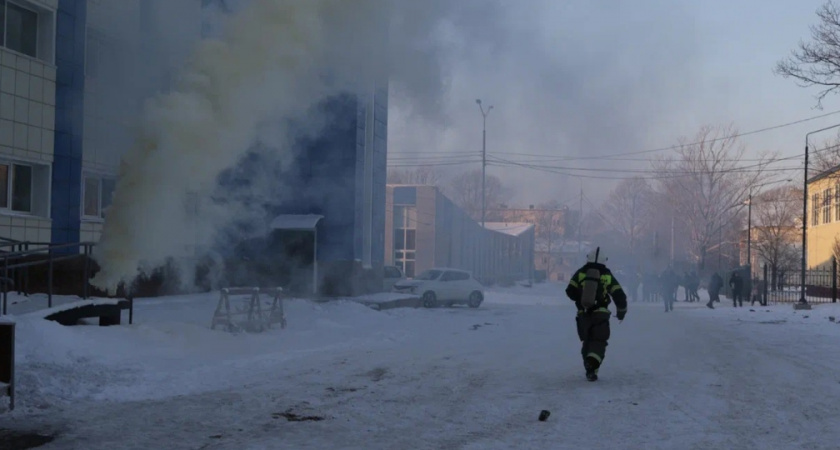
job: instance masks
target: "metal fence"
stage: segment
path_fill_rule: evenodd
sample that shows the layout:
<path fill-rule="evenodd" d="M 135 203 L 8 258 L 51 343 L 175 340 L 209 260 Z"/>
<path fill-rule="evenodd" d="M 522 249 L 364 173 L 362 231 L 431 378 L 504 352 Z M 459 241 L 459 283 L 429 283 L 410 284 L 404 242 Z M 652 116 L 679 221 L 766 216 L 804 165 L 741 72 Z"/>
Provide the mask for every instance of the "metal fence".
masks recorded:
<path fill-rule="evenodd" d="M 766 265 L 762 272 L 755 278 L 753 295 L 761 296 L 766 303 L 794 303 L 799 302 L 803 299 L 802 286 L 802 274 L 800 270 L 790 271 L 778 271 L 774 274 Z M 833 303 L 838 301 L 838 274 L 837 261 L 833 260 L 832 265 L 826 267 L 812 268 L 805 272 L 805 289 L 804 298 L 810 303 Z"/>
<path fill-rule="evenodd" d="M 13 289 L 17 290 L 19 294 L 28 294 L 29 280 L 29 267 L 47 265 L 47 281 L 46 292 L 48 299 L 48 307 L 52 307 L 52 303 L 54 279 L 54 263 L 61 261 L 80 258 L 84 258 L 82 276 L 82 298 L 86 300 L 89 296 L 89 282 L 91 269 L 90 260 L 94 243 L 86 242 L 59 244 L 32 242 L 22 242 L 3 239 L 0 243 L 0 285 L 2 285 L 2 315 L 8 315 L 8 292 Z"/>

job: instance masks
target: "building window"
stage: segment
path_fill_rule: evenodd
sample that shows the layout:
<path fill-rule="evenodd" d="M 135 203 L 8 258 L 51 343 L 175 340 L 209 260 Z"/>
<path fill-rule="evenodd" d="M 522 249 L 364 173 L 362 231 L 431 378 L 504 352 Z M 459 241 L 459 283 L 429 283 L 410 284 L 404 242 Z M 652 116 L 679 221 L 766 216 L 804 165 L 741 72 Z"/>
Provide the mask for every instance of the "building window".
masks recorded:
<path fill-rule="evenodd" d="M 834 200 L 834 208 L 835 216 L 834 220 L 837 222 L 840 222 L 840 184 L 836 184 L 838 185 L 835 185 Z"/>
<path fill-rule="evenodd" d="M 6 0 L 0 0 L 0 28 L 2 31 L 2 45 L 11 50 L 33 57 L 37 57 L 38 39 L 38 24 L 39 20 L 37 11 L 26 8 L 14 2 Z"/>
<path fill-rule="evenodd" d="M 823 223 L 830 223 L 832 219 L 831 213 L 832 203 L 832 189 L 825 189 L 823 193 Z"/>
<path fill-rule="evenodd" d="M 394 265 L 402 269 L 406 277 L 413 277 L 415 273 L 416 249 L 416 207 L 412 206 L 394 206 L 394 224 L 393 237 Z"/>
<path fill-rule="evenodd" d="M 32 167 L 27 165 L 17 164 L 0 163 L 0 208 L 7 209 L 17 212 L 24 212 L 28 213 L 32 211 L 33 179 Z"/>
<path fill-rule="evenodd" d="M 12 175 L 12 210 L 22 212 L 32 212 L 32 195 L 33 187 L 32 166 L 14 164 Z"/>
<path fill-rule="evenodd" d="M 820 198 L 819 194 L 813 194 L 812 199 L 812 204 L 811 208 L 812 212 L 812 226 L 816 226 L 819 225 Z"/>
<path fill-rule="evenodd" d="M 91 175 L 84 177 L 82 193 L 82 201 L 83 216 L 87 218 L 96 218 L 100 219 L 105 217 L 105 213 L 111 202 L 115 184 L 114 180 Z"/>

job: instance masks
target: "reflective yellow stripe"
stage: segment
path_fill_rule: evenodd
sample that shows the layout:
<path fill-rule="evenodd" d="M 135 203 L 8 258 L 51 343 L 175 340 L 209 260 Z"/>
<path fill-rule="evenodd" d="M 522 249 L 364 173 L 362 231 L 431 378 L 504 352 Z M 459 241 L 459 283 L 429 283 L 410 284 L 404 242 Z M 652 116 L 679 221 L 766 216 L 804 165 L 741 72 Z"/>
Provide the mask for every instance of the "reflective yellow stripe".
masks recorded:
<path fill-rule="evenodd" d="M 601 356 L 595 353 L 590 353 L 586 356 L 593 358 L 597 360 L 599 364 L 602 363 L 602 359 Z"/>
<path fill-rule="evenodd" d="M 591 312 L 596 313 L 594 312 L 606 313 L 610 313 L 610 311 L 608 308 L 604 307 L 600 307 L 591 311 Z M 581 315 L 586 313 L 586 311 L 579 310 L 577 315 Z"/>
<path fill-rule="evenodd" d="M 574 287 L 580 287 L 578 283 L 574 280 L 571 280 L 569 284 Z"/>
<path fill-rule="evenodd" d="M 621 289 L 621 286 L 617 284 L 614 284 L 610 289 L 610 293 L 612 293 L 616 291 Z"/>

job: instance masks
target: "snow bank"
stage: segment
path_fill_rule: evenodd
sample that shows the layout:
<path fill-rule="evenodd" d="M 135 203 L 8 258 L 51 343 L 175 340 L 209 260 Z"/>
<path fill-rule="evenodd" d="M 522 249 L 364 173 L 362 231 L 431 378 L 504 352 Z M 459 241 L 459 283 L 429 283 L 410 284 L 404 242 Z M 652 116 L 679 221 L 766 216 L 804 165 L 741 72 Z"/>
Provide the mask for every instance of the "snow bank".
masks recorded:
<path fill-rule="evenodd" d="M 277 328 L 258 334 L 234 334 L 209 328 L 218 294 L 135 300 L 135 325 L 110 327 L 84 326 L 67 327 L 42 319 L 39 313 L 17 317 L 17 366 L 21 406 L 42 408 L 85 399 L 121 401 L 168 397 L 225 388 L 239 379 L 246 379 L 261 371 L 269 372 L 280 363 L 313 354 L 361 345 L 374 345 L 378 342 L 391 343 L 402 338 L 402 332 L 385 327 L 389 316 L 349 300 L 318 304 L 303 300 L 287 299 L 284 303 L 289 326 L 284 330 Z M 359 330 L 381 330 L 360 335 Z"/>

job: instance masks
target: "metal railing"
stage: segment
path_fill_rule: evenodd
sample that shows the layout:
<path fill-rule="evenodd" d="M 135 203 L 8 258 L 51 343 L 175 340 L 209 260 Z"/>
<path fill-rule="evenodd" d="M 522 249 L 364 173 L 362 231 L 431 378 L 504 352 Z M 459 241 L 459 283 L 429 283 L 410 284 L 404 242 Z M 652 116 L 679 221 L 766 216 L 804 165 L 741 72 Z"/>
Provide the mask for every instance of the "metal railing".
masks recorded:
<path fill-rule="evenodd" d="M 89 242 L 82 242 L 61 244 L 15 241 L 0 237 L 0 259 L 2 259 L 3 295 L 2 315 L 8 315 L 8 293 L 11 287 L 17 287 L 19 294 L 28 289 L 29 279 L 29 268 L 43 265 L 47 265 L 47 287 L 48 307 L 52 307 L 54 280 L 54 263 L 62 261 L 84 257 L 82 292 L 82 299 L 89 299 L 90 257 L 95 243 Z M 46 256 L 46 258 L 33 261 L 25 261 L 25 259 L 33 256 Z M 14 249 L 10 252 L 1 249 L 10 246 Z M 66 250 L 75 249 L 82 249 L 71 253 Z"/>
<path fill-rule="evenodd" d="M 763 269 L 763 274 L 759 274 L 755 281 L 760 284 L 759 292 L 768 303 L 797 303 L 802 298 L 801 279 L 802 274 L 798 270 L 791 273 L 781 273 L 773 274 L 766 265 Z M 838 272 L 837 261 L 833 259 L 831 266 L 808 269 L 805 274 L 805 296 L 809 303 L 836 303 L 838 299 Z"/>

